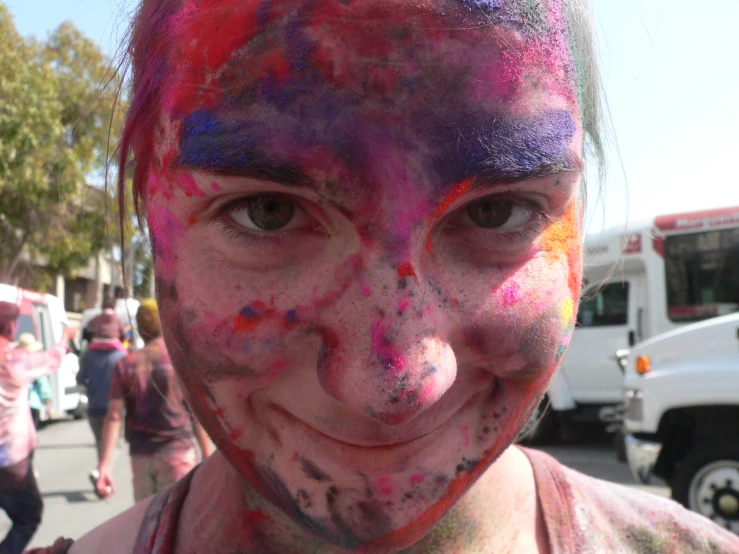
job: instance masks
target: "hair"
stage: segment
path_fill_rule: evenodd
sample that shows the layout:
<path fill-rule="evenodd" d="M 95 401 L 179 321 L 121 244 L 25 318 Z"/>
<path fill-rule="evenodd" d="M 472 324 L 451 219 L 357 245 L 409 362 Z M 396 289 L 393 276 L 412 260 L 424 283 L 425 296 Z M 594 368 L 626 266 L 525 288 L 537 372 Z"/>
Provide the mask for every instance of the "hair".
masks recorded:
<path fill-rule="evenodd" d="M 142 0 L 133 19 L 124 56 L 120 66 L 124 73 L 132 71 L 131 100 L 119 149 L 118 193 L 122 237 L 126 206 L 126 168 L 133 166 L 133 201 L 136 214 L 141 219 L 140 200 L 146 189 L 149 174 L 155 155 L 159 121 L 163 106 L 163 93 L 167 75 L 167 62 L 173 42 L 171 21 L 183 8 L 185 0 Z M 602 186 L 605 171 L 603 104 L 602 86 L 596 59 L 590 0 L 562 0 L 571 49 L 577 70 L 580 112 L 585 138 L 584 153 L 587 158 L 594 157 Z"/>
<path fill-rule="evenodd" d="M 141 301 L 136 316 L 137 325 L 139 333 L 143 339 L 147 342 L 161 336 L 162 332 L 159 313 L 156 301 L 152 299 L 146 299 Z"/>
<path fill-rule="evenodd" d="M 116 298 L 111 295 L 108 295 L 103 298 L 102 304 L 102 308 L 105 309 L 115 309 L 116 305 Z"/>
<path fill-rule="evenodd" d="M 8 338 L 12 338 L 7 336 L 11 329 L 11 325 L 19 318 L 20 312 L 19 308 L 15 303 L 5 302 L 0 302 L 0 336 Z"/>

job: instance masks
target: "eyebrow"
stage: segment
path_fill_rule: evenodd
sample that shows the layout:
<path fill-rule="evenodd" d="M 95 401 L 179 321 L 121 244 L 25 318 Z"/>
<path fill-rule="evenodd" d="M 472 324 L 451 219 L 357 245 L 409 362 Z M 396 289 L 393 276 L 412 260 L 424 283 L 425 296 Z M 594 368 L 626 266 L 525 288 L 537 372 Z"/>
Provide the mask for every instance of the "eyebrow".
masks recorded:
<path fill-rule="evenodd" d="M 262 152 L 257 145 L 264 142 L 261 138 L 262 131 L 256 124 L 248 122 L 222 122 L 204 110 L 197 110 L 187 117 L 180 134 L 178 163 L 191 169 L 200 170 L 225 176 L 241 177 L 274 182 L 290 186 L 319 188 L 297 164 L 278 161 Z"/>
<path fill-rule="evenodd" d="M 567 147 L 576 130 L 569 111 L 553 110 L 513 119 L 509 116 L 492 116 L 477 118 L 469 125 L 453 126 L 439 126 L 425 130 L 432 136 L 438 154 L 432 158 L 431 163 L 440 179 L 439 185 L 444 188 L 473 177 L 469 192 L 564 173 L 583 171 L 582 158 Z M 277 160 L 261 151 L 257 145 L 264 144 L 263 129 L 253 122 L 223 122 L 204 110 L 197 110 L 185 120 L 179 140 L 179 163 L 189 168 L 225 176 L 239 177 L 278 183 L 284 185 L 318 190 L 323 188 L 296 164 Z"/>
<path fill-rule="evenodd" d="M 546 110 L 537 113 L 515 117 L 508 115 L 484 114 L 468 116 L 467 122 L 453 127 L 445 125 L 429 130 L 435 138 L 441 153 L 435 160 L 435 168 L 445 183 L 457 183 L 471 177 L 475 177 L 471 190 L 478 188 L 509 184 L 552 175 L 583 170 L 583 163 L 579 155 L 570 148 L 570 143 L 578 128 L 567 110 Z"/>

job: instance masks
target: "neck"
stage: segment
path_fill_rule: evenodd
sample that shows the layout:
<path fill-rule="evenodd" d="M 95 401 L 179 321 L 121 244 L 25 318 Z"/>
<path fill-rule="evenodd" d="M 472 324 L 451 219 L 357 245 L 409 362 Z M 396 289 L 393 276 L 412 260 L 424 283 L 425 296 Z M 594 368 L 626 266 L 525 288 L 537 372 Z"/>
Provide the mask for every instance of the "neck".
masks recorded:
<path fill-rule="evenodd" d="M 178 526 L 177 545 L 181 552 L 192 554 L 206 550 L 269 554 L 285 552 L 340 554 L 348 551 L 321 542 L 259 496 L 220 454 L 216 451 L 195 474 Z M 403 554 L 430 554 L 487 552 L 492 548 L 496 552 L 547 552 L 547 536 L 537 501 L 532 469 L 525 456 L 518 448 L 509 448 L 501 456 L 427 535 L 412 547 L 402 550 Z"/>

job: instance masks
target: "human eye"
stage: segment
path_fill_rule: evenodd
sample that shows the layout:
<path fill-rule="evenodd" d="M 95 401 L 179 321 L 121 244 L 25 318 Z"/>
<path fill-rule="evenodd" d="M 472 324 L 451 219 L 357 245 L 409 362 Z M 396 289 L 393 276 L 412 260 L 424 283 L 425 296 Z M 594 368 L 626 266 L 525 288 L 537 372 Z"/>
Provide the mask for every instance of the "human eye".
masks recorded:
<path fill-rule="evenodd" d="M 513 241 L 533 238 L 542 228 L 547 219 L 546 213 L 540 204 L 531 199 L 514 197 L 506 195 L 489 195 L 471 202 L 452 215 L 449 222 L 450 226 L 457 230 L 469 230 L 481 233 L 486 233 L 495 238 Z"/>
<path fill-rule="evenodd" d="M 264 193 L 238 199 L 231 202 L 222 209 L 221 213 L 226 223 L 239 230 L 261 235 L 290 232 L 308 227 L 309 219 L 305 211 L 299 202 L 290 196 L 284 194 Z"/>

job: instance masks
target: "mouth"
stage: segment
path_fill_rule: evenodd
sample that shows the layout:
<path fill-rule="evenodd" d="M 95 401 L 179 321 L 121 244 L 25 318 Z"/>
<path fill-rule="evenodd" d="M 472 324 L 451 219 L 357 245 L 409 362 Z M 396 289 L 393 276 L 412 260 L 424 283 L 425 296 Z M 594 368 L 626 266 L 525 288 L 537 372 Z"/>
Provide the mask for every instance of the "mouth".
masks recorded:
<path fill-rule="evenodd" d="M 476 429 L 484 411 L 483 406 L 497 404 L 497 388 L 494 384 L 473 394 L 464 404 L 445 419 L 441 419 L 438 425 L 414 435 L 407 440 L 377 439 L 357 439 L 358 434 L 350 438 L 319 430 L 274 403 L 265 406 L 262 414 L 254 413 L 265 428 L 277 431 L 280 446 L 290 448 L 304 456 L 317 458 L 327 465 L 345 470 L 350 468 L 371 473 L 399 473 L 416 469 L 421 465 L 425 465 L 437 458 L 444 460 L 467 446 L 459 430 L 463 428 Z M 272 437 L 276 433 L 267 433 Z"/>

